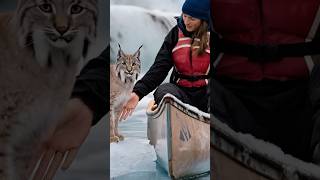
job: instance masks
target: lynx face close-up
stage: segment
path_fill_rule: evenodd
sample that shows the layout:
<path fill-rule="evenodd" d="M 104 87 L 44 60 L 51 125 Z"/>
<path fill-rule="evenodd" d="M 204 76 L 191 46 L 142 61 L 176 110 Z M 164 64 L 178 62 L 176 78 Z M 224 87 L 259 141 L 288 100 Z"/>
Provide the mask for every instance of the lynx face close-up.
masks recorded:
<path fill-rule="evenodd" d="M 0 160 L 2 163 L 0 167 L 0 180 L 24 180 L 29 178 L 28 170 L 30 170 L 30 160 L 39 152 L 41 143 L 46 142 L 53 130 L 58 125 L 71 94 L 79 67 L 80 61 L 85 58 L 96 37 L 98 14 L 98 0 L 20 0 L 15 11 L 11 13 L 0 14 L 0 100 Z"/>
<path fill-rule="evenodd" d="M 89 44 L 96 36 L 97 13 L 96 0 L 88 0 L 84 1 L 78 0 L 58 0 L 52 1 L 34 0 L 27 0 L 25 1 L 20 1 L 16 14 L 17 19 L 16 22 L 19 27 L 19 41 L 20 45 L 25 46 L 33 45 L 35 49 L 37 59 L 41 65 L 50 64 L 50 49 L 51 47 L 63 49 L 69 51 L 71 60 L 77 60 L 82 57 L 85 57 L 88 51 Z M 81 49 L 81 53 L 77 52 Z"/>

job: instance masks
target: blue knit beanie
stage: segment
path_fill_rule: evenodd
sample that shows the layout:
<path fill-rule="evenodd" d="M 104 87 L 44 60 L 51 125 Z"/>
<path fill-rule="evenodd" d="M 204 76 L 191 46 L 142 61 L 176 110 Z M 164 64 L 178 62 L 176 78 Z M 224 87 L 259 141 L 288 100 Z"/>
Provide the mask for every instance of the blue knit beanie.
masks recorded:
<path fill-rule="evenodd" d="M 210 0 L 186 0 L 182 7 L 182 12 L 195 18 L 201 19 L 207 21 L 207 22 L 209 21 L 210 9 Z"/>

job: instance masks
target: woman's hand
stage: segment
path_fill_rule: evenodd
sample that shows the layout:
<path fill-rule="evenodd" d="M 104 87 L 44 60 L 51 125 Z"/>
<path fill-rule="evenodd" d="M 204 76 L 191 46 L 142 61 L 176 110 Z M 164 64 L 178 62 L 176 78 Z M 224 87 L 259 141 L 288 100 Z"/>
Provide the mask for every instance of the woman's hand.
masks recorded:
<path fill-rule="evenodd" d="M 137 94 L 133 92 L 132 94 L 131 92 L 130 98 L 124 106 L 123 105 L 122 111 L 120 115 L 120 120 L 125 120 L 127 117 L 132 115 L 132 113 L 135 109 L 139 101 L 139 98 Z"/>
<path fill-rule="evenodd" d="M 83 103 L 81 99 L 74 98 L 69 101 L 64 114 L 62 122 L 56 129 L 53 134 L 49 139 L 43 146 L 42 153 L 38 153 L 43 156 L 35 157 L 31 164 L 32 169 L 40 158 L 40 164 L 35 171 L 35 176 L 34 174 L 33 180 L 37 180 L 46 179 L 51 180 L 55 176 L 56 172 L 60 167 L 65 170 L 70 166 L 72 162 L 75 158 L 78 150 L 85 140 L 88 135 L 90 130 L 93 117 L 92 111 Z M 64 156 L 65 160 L 63 162 Z"/>

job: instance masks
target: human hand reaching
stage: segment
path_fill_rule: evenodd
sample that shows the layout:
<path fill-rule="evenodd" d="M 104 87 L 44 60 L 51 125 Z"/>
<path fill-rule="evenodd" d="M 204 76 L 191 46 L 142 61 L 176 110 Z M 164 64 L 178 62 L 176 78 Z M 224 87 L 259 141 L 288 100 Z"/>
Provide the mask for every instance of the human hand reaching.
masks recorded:
<path fill-rule="evenodd" d="M 34 175 L 33 180 L 42 180 L 43 178 L 47 180 L 52 180 L 60 166 L 62 170 L 67 170 L 75 158 L 78 151 L 80 147 L 83 143 L 88 135 L 90 130 L 93 117 L 93 114 L 89 107 L 84 104 L 81 99 L 74 98 L 69 100 L 63 118 L 61 122 L 54 131 L 53 134 L 49 139 L 43 146 L 42 151 L 39 155 L 41 157 L 35 157 L 31 165 L 32 169 L 37 168 Z M 38 167 L 35 166 L 40 159 L 40 163 Z"/>
<path fill-rule="evenodd" d="M 124 106 L 123 105 L 122 111 L 120 116 L 120 120 L 124 119 L 123 120 L 127 119 L 128 116 L 131 116 L 137 105 L 139 101 L 139 97 L 136 93 L 132 92 L 130 96 L 130 98 Z"/>

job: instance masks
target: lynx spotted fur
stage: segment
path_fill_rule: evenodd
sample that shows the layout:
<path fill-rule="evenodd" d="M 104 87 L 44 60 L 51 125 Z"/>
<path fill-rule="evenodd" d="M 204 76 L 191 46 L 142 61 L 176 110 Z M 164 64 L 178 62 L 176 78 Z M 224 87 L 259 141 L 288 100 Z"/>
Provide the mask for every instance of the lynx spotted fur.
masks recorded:
<path fill-rule="evenodd" d="M 82 58 L 86 56 L 89 47 L 96 35 L 97 9 L 97 0 L 19 0 L 16 11 L 12 13 L 4 14 L 0 14 L 0 163 L 0 180 L 26 180 L 29 161 L 37 152 L 40 143 L 46 140 L 55 127 L 70 96 L 75 79 L 78 64 Z"/>

